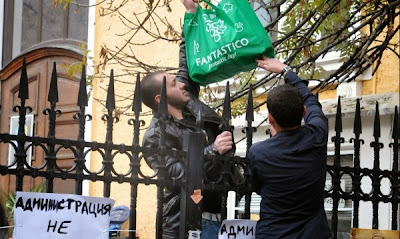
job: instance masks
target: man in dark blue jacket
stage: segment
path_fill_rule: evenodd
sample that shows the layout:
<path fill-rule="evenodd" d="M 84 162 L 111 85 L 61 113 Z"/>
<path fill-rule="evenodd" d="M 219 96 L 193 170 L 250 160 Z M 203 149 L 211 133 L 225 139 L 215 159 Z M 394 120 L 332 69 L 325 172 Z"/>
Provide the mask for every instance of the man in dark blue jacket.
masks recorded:
<path fill-rule="evenodd" d="M 324 209 L 324 188 L 326 176 L 327 143 L 328 133 L 328 122 L 322 111 L 321 106 L 316 96 L 309 90 L 307 86 L 289 67 L 275 59 L 264 58 L 263 60 L 257 60 L 259 67 L 271 72 L 284 74 L 285 84 L 271 90 L 268 95 L 267 104 L 269 113 L 268 117 L 274 136 L 266 140 L 253 145 L 248 153 L 257 193 L 262 196 L 260 215 L 256 230 L 256 238 L 291 238 L 302 238 L 306 239 L 313 238 L 323 239 L 332 237 L 330 231 Z M 303 115 L 305 124 L 301 126 Z"/>

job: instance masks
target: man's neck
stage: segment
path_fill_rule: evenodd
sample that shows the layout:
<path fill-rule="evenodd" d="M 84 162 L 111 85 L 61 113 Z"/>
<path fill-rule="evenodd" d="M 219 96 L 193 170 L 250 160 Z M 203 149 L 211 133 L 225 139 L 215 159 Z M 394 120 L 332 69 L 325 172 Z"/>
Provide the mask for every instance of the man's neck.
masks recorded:
<path fill-rule="evenodd" d="M 179 120 L 183 119 L 183 109 L 179 109 L 175 107 L 168 105 L 168 114 Z"/>
<path fill-rule="evenodd" d="M 299 125 L 291 127 L 283 128 L 276 124 L 273 126 L 276 132 L 276 133 L 289 130 L 293 130 L 299 128 L 300 128 L 301 125 Z"/>

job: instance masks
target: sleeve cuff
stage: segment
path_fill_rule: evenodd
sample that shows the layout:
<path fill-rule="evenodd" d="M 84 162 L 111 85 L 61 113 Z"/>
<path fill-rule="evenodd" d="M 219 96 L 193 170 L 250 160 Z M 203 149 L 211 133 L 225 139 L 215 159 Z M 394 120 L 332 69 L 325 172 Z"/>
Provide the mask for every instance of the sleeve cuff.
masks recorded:
<path fill-rule="evenodd" d="M 302 80 L 299 76 L 298 78 L 297 74 L 292 71 L 288 71 L 285 75 L 284 77 L 285 83 L 287 83 L 293 85 L 298 84 L 296 83 L 303 82 L 307 87 L 309 83 L 309 81 L 305 80 Z"/>

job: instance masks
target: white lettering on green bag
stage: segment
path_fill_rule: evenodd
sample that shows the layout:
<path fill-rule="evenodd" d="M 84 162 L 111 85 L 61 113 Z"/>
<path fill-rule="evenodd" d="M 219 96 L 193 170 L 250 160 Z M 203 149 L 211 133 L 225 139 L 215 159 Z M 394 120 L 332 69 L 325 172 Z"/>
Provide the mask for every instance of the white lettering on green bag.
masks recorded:
<path fill-rule="evenodd" d="M 236 49 L 238 49 L 248 45 L 249 44 L 249 40 L 247 38 L 243 38 L 234 42 L 231 42 L 223 46 L 218 49 L 211 52 L 206 57 L 196 58 L 196 64 L 197 66 L 201 66 L 204 64 L 209 64 L 209 70 L 213 67 L 218 65 L 223 62 L 226 61 L 225 55 L 229 54 L 228 59 L 234 59 L 235 57 L 232 57 L 233 52 L 236 57 Z M 211 62 L 217 59 L 219 60 L 213 63 Z M 197 44 L 195 40 L 193 44 Z M 223 58 L 220 57 L 225 57 Z"/>
<path fill-rule="evenodd" d="M 271 58 L 275 57 L 273 46 L 270 38 L 259 20 L 250 4 L 247 0 L 221 0 L 217 6 L 209 2 L 209 0 L 202 1 L 212 9 L 206 9 L 199 5 L 197 12 L 194 14 L 185 12 L 184 34 L 186 42 L 186 54 L 189 73 L 191 78 L 200 85 L 204 86 L 211 83 L 220 81 L 231 77 L 239 72 L 251 70 L 257 67 L 257 62 L 255 61 L 262 53 Z"/>

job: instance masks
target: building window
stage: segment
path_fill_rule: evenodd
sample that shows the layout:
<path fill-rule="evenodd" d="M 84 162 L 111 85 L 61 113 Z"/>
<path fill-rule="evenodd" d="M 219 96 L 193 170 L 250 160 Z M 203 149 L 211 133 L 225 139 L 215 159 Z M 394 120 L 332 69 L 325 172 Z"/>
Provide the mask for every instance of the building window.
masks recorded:
<path fill-rule="evenodd" d="M 88 7 L 80 7 L 76 4 L 70 4 L 64 9 L 62 4 L 57 4 L 53 1 L 43 0 L 22 0 L 18 1 L 10 0 L 5 0 L 4 10 L 3 51 L 3 66 L 22 53 L 40 44 L 49 45 L 61 44 L 68 45 L 78 48 L 78 43 L 87 43 L 88 15 Z M 75 2 L 81 5 L 88 5 L 89 0 L 75 0 Z"/>
<path fill-rule="evenodd" d="M 33 136 L 34 128 L 34 115 L 32 114 L 27 114 L 25 120 L 26 120 L 25 124 L 25 128 L 24 131 L 26 136 Z M 11 116 L 10 119 L 10 135 L 18 135 L 19 127 L 19 116 Z M 9 144 L 8 159 L 8 165 L 10 165 L 15 164 L 10 168 L 16 168 L 16 163 L 15 154 L 16 152 L 11 144 Z M 26 161 L 28 165 L 32 165 L 32 147 L 29 143 L 25 143 L 26 155 Z M 17 146 L 18 146 L 17 140 L 12 142 Z"/>

